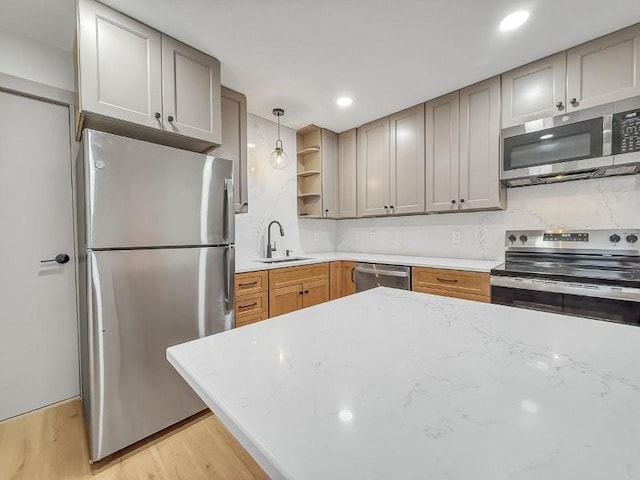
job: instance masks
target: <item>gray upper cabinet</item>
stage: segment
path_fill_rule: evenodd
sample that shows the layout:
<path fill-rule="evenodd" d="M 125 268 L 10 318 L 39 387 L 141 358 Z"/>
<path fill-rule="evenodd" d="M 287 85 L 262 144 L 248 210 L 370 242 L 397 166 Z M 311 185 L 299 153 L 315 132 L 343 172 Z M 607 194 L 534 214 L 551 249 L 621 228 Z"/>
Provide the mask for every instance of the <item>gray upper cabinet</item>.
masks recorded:
<path fill-rule="evenodd" d="M 194 49 L 170 37 L 162 35 L 162 75 L 164 124 L 166 129 L 171 132 L 217 144 L 221 144 L 221 105 L 220 62 L 216 59 Z"/>
<path fill-rule="evenodd" d="M 460 167 L 459 206 L 460 210 L 473 210 L 505 208 L 505 201 L 504 188 L 500 182 L 500 76 L 490 79 L 460 90 Z"/>
<path fill-rule="evenodd" d="M 425 140 L 426 148 L 426 212 L 449 212 L 458 210 L 459 191 L 459 93 L 457 91 L 425 103 L 426 136 Z"/>
<path fill-rule="evenodd" d="M 389 139 L 390 143 L 389 192 L 389 214 L 420 213 L 425 211 L 425 132 L 424 103 L 395 114 L 390 117 L 390 132 Z"/>
<path fill-rule="evenodd" d="M 357 130 L 357 142 L 358 200 L 357 204 L 358 216 L 367 216 L 384 215 L 389 213 L 389 189 L 390 163 L 389 116 L 361 126 Z"/>
<path fill-rule="evenodd" d="M 633 96 L 640 95 L 640 24 L 634 26 L 573 48 L 567 52 L 567 89 L 568 111 L 572 111 L 618 100 Z"/>
<path fill-rule="evenodd" d="M 502 128 L 522 124 L 529 121 L 557 115 L 566 109 L 566 53 L 562 52 L 516 69 L 502 75 Z"/>
<path fill-rule="evenodd" d="M 245 95 L 222 86 L 221 93 L 222 132 L 221 136 L 222 142 L 220 147 L 215 151 L 214 155 L 234 161 L 234 187 L 235 209 L 236 213 L 246 213 L 248 209 L 247 168 L 247 107 Z"/>
<path fill-rule="evenodd" d="M 339 216 L 339 202 L 338 187 L 339 169 L 338 165 L 339 159 L 339 141 L 338 134 L 322 128 L 321 137 L 321 146 L 322 164 L 321 168 L 322 176 L 322 193 L 323 217 L 336 218 Z"/>
<path fill-rule="evenodd" d="M 338 143 L 339 147 L 338 164 L 339 171 L 338 175 L 339 187 L 339 217 L 344 218 L 357 217 L 356 159 L 357 145 L 356 143 L 357 139 L 356 129 L 351 129 L 340 134 Z"/>
<path fill-rule="evenodd" d="M 207 151 L 221 143 L 221 114 L 220 65 L 219 61 L 144 25 L 93 0 L 80 0 L 78 5 L 77 66 L 79 93 L 78 138 L 82 128 L 87 127 L 198 151 Z"/>
<path fill-rule="evenodd" d="M 161 71 L 162 57 L 161 52 L 162 34 L 95 1 L 84 0 L 79 3 L 78 43 L 79 53 L 78 59 L 80 103 L 79 107 L 81 112 L 88 112 L 152 128 L 162 128 L 161 119 L 155 117 L 162 114 L 162 78 Z"/>

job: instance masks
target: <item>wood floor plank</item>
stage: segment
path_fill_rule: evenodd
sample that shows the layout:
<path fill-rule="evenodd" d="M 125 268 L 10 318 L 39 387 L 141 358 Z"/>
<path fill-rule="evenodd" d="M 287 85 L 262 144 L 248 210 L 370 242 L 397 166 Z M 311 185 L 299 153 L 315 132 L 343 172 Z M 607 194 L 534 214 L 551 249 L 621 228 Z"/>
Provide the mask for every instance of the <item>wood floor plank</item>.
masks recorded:
<path fill-rule="evenodd" d="M 90 465 L 81 402 L 77 398 L 0 423 L 0 479 L 5 480 L 197 480 L 227 479 L 240 480 L 264 479 L 268 477 L 216 417 L 209 413 L 196 417 L 93 465 Z"/>

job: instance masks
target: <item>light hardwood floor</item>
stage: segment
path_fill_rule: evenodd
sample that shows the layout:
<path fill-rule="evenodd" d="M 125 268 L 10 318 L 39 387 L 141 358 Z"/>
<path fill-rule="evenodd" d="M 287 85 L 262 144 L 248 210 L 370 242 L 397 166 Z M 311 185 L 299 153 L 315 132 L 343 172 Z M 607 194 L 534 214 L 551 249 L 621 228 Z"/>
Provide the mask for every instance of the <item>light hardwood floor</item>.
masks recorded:
<path fill-rule="evenodd" d="M 0 480 L 160 480 L 267 479 L 266 475 L 223 425 L 210 413 L 199 415 L 92 466 L 89 461 L 84 423 L 80 400 L 74 399 L 0 423 Z"/>

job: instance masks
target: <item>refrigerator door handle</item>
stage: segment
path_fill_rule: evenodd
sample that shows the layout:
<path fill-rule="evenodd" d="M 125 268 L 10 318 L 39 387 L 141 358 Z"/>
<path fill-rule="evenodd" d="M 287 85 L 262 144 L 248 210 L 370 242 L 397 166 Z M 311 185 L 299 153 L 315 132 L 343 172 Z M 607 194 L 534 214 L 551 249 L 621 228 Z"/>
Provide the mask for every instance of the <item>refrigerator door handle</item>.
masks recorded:
<path fill-rule="evenodd" d="M 234 276 L 235 268 L 235 251 L 234 247 L 230 246 L 225 248 L 225 276 L 224 280 L 225 290 L 225 309 L 227 313 L 233 312 L 234 307 L 235 287 L 235 280 Z"/>
<path fill-rule="evenodd" d="M 234 243 L 235 225 L 235 217 L 234 194 L 234 182 L 232 178 L 225 178 L 225 221 L 224 238 L 227 243 Z"/>

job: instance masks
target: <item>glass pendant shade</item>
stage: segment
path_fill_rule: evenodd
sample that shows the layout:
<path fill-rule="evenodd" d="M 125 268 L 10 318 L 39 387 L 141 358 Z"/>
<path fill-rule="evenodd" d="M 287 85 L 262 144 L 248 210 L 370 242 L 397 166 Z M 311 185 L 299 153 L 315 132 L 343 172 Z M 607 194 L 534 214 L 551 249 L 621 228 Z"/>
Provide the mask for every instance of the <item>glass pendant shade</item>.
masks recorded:
<path fill-rule="evenodd" d="M 272 113 L 277 117 L 277 138 L 274 151 L 270 154 L 270 163 L 274 169 L 283 169 L 289 164 L 289 159 L 283 148 L 282 142 L 280 138 L 280 117 L 284 115 L 284 110 L 279 108 L 275 108 Z"/>

